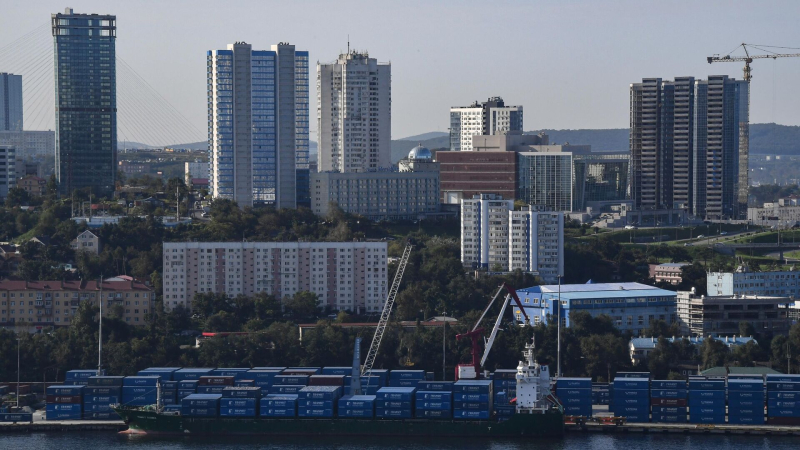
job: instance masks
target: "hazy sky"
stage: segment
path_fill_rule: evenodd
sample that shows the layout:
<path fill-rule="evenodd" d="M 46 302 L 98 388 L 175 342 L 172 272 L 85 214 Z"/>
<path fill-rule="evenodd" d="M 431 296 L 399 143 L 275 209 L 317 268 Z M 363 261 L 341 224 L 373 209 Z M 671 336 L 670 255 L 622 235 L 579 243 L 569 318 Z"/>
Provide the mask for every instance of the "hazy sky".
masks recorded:
<path fill-rule="evenodd" d="M 4 0 L 0 15 L 0 47 L 49 21 L 50 14 L 70 6 L 80 13 L 113 13 L 118 18 L 117 53 L 202 131 L 206 129 L 206 52 L 242 40 L 262 49 L 285 40 L 310 53 L 312 61 L 332 61 L 346 48 L 348 33 L 353 48 L 366 50 L 380 61 L 392 62 L 393 138 L 400 138 L 429 131 L 448 131 L 448 107 L 499 95 L 509 104 L 525 105 L 525 129 L 556 128 L 624 128 L 628 126 L 628 85 L 645 77 L 728 75 L 741 78 L 741 63 L 706 64 L 706 57 L 716 53 L 726 54 L 741 42 L 800 48 L 800 1 L 516 1 L 512 0 L 470 1 L 401 0 L 387 1 L 233 1 L 229 0 L 155 1 L 68 1 Z M 751 121 L 800 125 L 800 58 L 756 61 L 753 65 Z M 311 68 L 312 139 L 316 140 L 315 66 Z"/>

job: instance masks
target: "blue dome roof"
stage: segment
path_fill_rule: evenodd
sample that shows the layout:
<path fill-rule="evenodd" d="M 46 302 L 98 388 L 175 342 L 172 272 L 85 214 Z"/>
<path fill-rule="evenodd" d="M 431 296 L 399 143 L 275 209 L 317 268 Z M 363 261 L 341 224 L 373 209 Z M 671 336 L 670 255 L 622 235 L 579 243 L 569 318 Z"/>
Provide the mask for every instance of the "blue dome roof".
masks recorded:
<path fill-rule="evenodd" d="M 418 145 L 411 150 L 408 155 L 408 159 L 432 159 L 432 154 L 430 150 L 420 145 Z"/>

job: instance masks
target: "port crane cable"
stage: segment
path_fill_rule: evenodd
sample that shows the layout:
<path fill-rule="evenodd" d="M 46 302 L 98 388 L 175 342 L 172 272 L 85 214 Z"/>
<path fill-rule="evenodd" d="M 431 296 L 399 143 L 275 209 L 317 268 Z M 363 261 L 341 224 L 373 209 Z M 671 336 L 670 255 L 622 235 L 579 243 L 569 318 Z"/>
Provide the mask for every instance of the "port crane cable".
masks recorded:
<path fill-rule="evenodd" d="M 390 289 L 377 327 L 369 350 L 367 355 L 361 372 L 361 376 L 371 376 L 372 370 L 383 335 L 403 276 L 413 245 L 409 242 L 405 248 L 396 272 L 393 283 Z"/>

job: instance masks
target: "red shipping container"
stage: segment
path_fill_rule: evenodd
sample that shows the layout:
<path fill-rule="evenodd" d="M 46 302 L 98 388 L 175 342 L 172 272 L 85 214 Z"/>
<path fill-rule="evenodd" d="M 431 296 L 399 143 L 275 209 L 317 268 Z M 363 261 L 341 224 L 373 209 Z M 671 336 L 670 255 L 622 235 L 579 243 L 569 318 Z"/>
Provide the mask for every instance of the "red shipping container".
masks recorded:
<path fill-rule="evenodd" d="M 651 398 L 651 406 L 666 406 L 683 407 L 687 406 L 687 399 L 673 398 Z"/>
<path fill-rule="evenodd" d="M 31 392 L 31 386 L 26 384 L 26 385 L 19 384 L 19 395 L 28 394 Z"/>
<path fill-rule="evenodd" d="M 309 386 L 344 386 L 344 375 L 312 375 L 309 379 Z"/>
<path fill-rule="evenodd" d="M 81 396 L 68 396 L 50 395 L 46 395 L 46 403 L 60 403 L 64 404 L 64 403 L 68 404 L 81 403 L 82 400 Z"/>
<path fill-rule="evenodd" d="M 213 385 L 234 386 L 235 382 L 235 377 L 231 376 L 201 376 L 198 380 L 198 385 L 208 386 L 209 385 Z"/>

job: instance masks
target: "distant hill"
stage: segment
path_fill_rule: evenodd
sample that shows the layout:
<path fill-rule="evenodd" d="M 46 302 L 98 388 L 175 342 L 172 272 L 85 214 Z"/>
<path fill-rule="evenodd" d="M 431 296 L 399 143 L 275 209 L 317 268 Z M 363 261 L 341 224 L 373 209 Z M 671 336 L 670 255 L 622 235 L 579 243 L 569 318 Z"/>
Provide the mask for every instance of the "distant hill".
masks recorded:
<path fill-rule="evenodd" d="M 430 132 L 408 137 L 398 139 L 398 140 L 415 141 L 420 141 L 449 136 L 449 133 L 436 131 L 437 132 Z"/>
<path fill-rule="evenodd" d="M 800 126 L 790 126 L 771 123 L 767 124 L 751 124 L 750 129 L 750 152 L 756 154 L 779 154 L 796 155 L 800 154 Z"/>

